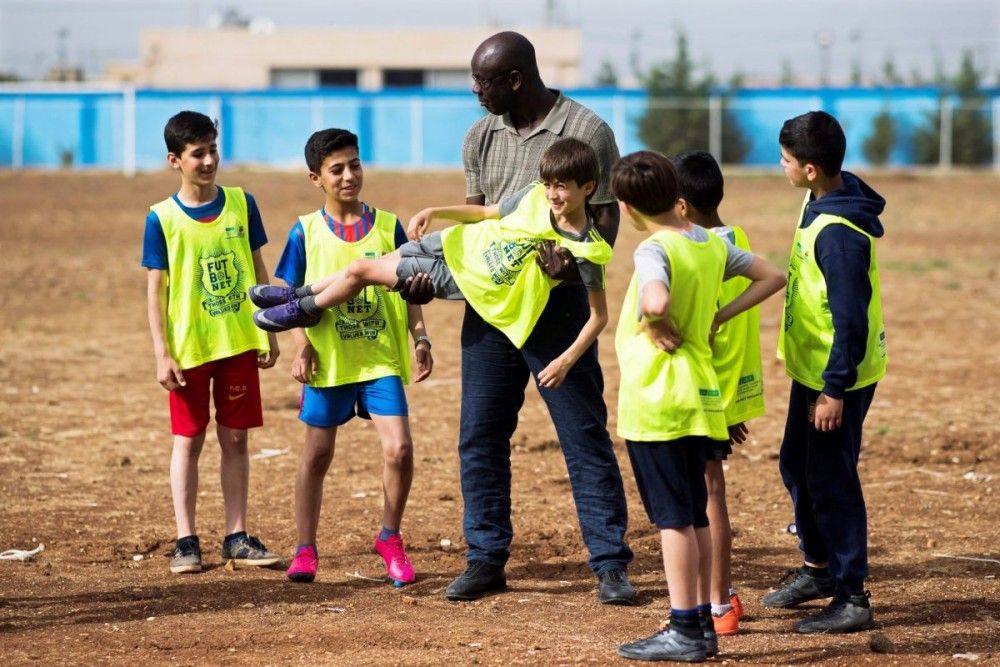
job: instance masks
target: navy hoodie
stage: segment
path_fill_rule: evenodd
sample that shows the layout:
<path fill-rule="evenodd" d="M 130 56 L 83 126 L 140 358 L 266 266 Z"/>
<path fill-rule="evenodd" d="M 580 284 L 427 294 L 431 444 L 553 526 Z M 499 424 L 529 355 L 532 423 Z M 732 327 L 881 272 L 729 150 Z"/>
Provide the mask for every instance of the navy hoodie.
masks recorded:
<path fill-rule="evenodd" d="M 823 377 L 824 383 L 823 393 L 835 398 L 842 398 L 845 391 L 856 382 L 858 367 L 866 353 L 868 330 L 868 308 L 872 295 L 872 287 L 868 274 L 871 258 L 870 242 L 868 238 L 845 225 L 835 224 L 822 229 L 816 240 L 815 256 L 827 284 L 827 295 L 833 323 L 834 334 L 831 352 Z M 806 206 L 800 226 L 805 229 L 821 214 L 835 215 L 846 219 L 875 238 L 883 237 L 884 229 L 878 217 L 884 209 L 886 200 L 853 173 L 842 171 L 843 186 L 817 199 L 811 199 Z"/>

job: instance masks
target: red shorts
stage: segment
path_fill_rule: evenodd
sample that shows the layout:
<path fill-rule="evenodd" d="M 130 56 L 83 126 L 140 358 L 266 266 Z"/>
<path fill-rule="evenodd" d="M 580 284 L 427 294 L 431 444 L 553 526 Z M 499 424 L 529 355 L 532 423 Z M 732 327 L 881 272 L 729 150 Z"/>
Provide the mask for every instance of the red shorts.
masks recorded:
<path fill-rule="evenodd" d="M 256 350 L 251 350 L 235 356 L 210 362 L 182 372 L 187 385 L 169 393 L 172 434 L 192 438 L 205 430 L 210 420 L 209 406 L 210 390 L 215 402 L 217 424 L 233 429 L 247 429 L 262 426 L 263 420 Z"/>

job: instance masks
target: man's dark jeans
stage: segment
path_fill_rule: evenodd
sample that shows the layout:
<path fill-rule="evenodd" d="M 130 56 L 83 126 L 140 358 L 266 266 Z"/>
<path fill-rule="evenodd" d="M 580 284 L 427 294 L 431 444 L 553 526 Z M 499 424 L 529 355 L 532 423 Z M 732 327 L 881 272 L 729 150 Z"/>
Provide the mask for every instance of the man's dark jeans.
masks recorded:
<path fill-rule="evenodd" d="M 515 430 L 529 374 L 535 376 L 574 341 L 590 313 L 584 287 L 573 285 L 553 289 L 548 303 L 526 344 L 519 351 L 503 333 L 485 322 L 467 305 L 462 332 L 462 395 L 459 451 L 464 510 L 464 533 L 468 546 L 467 559 L 503 566 L 509 557 L 509 546 L 512 539 L 510 439 Z M 596 573 L 627 566 L 634 556 L 624 540 L 627 523 L 627 510 L 621 475 L 606 426 L 607 410 L 603 397 L 603 378 L 595 345 L 583 355 L 557 390 L 539 389 L 551 415 L 567 465 L 573 496 L 584 541 L 590 553 L 589 566 Z"/>

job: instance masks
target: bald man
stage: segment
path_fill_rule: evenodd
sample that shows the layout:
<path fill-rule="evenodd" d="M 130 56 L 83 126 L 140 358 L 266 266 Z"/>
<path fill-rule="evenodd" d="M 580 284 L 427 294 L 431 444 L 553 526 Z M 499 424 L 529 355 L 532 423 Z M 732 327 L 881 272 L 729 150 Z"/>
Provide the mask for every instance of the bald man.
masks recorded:
<path fill-rule="evenodd" d="M 533 332 L 521 350 L 497 329 L 486 323 L 467 305 L 462 332 L 462 395 L 459 451 L 464 509 L 463 529 L 468 546 L 466 570 L 445 589 L 448 600 L 471 600 L 506 589 L 505 567 L 512 538 L 510 445 L 529 376 L 535 376 L 573 342 L 589 315 L 588 300 L 571 255 L 550 250 L 541 262 L 549 274 L 570 280 L 552 291 L 550 299 Z M 501 32 L 485 40 L 476 50 L 471 61 L 473 91 L 489 114 L 473 125 L 464 139 L 463 154 L 468 203 L 493 205 L 539 178 L 539 160 L 545 149 L 562 137 L 574 137 L 591 144 L 598 156 L 602 174 L 591 204 L 595 226 L 612 245 L 618 233 L 618 207 L 609 190 L 610 165 L 620 156 L 610 127 L 590 110 L 544 85 L 538 70 L 533 45 L 519 33 Z M 576 363 L 559 389 L 539 389 L 551 415 L 567 465 L 582 536 L 590 553 L 588 563 L 598 578 L 598 598 L 605 604 L 633 604 L 636 594 L 625 573 L 633 555 L 625 541 L 627 510 L 621 475 L 606 427 L 607 410 L 603 397 L 603 378 L 595 345 Z M 561 523 L 562 517 L 552 517 L 552 523 Z"/>

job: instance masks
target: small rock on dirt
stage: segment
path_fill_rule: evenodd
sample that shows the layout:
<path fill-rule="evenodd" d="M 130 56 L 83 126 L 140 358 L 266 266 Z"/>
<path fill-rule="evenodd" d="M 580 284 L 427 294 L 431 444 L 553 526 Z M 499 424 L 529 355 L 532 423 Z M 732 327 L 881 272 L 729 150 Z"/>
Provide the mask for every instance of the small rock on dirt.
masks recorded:
<path fill-rule="evenodd" d="M 884 635 L 880 633 L 872 635 L 869 642 L 869 648 L 874 653 L 890 654 L 895 652 L 895 646 L 893 642 Z"/>

